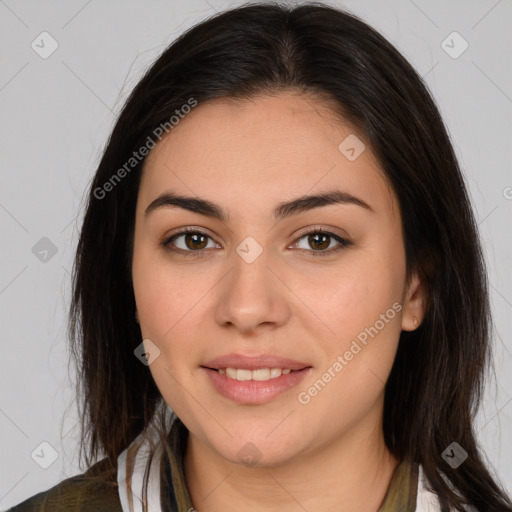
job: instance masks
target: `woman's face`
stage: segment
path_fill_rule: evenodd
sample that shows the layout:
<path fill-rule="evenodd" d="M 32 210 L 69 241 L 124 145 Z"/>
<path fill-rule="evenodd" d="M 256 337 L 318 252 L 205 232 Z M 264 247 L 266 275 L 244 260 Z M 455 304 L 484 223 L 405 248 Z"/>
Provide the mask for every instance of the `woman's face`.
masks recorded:
<path fill-rule="evenodd" d="M 404 244 L 399 206 L 363 136 L 335 120 L 319 99 L 289 92 L 233 103 L 218 100 L 195 107 L 150 153 L 145 164 L 137 202 L 133 262 L 133 283 L 140 326 L 151 361 L 149 368 L 162 395 L 200 444 L 230 461 L 263 464 L 281 464 L 356 435 L 370 435 L 381 423 L 384 386 L 393 362 L 401 329 L 412 330 L 421 320 L 421 301 L 417 277 L 406 287 Z M 308 200 L 283 206 L 304 197 L 338 193 L 339 202 Z M 197 200 L 173 205 L 170 194 Z M 202 200 L 216 208 L 202 208 Z"/>

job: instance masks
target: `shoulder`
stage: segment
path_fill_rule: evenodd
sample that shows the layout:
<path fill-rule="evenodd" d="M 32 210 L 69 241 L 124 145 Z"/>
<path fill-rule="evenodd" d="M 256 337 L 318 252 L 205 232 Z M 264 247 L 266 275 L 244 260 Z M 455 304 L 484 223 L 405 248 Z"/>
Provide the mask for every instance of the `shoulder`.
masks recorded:
<path fill-rule="evenodd" d="M 51 488 L 35 495 L 8 510 L 7 512 L 117 512 L 122 512 L 117 483 L 116 472 L 109 468 L 107 459 L 105 458 L 95 464 L 85 472 L 65 480 Z"/>
<path fill-rule="evenodd" d="M 423 470 L 422 465 L 419 465 L 417 499 L 415 512 L 440 512 L 444 509 L 441 506 L 438 496 L 434 492 L 430 490 L 430 484 Z M 469 505 L 464 508 L 468 512 L 478 512 L 476 508 Z M 455 512 L 455 509 L 451 508 L 449 512 Z"/>

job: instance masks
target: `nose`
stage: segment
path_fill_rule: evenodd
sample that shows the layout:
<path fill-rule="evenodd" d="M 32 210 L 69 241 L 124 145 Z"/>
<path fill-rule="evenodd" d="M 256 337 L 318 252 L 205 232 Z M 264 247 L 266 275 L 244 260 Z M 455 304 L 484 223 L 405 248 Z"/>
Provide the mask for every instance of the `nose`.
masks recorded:
<path fill-rule="evenodd" d="M 251 257 L 247 258 L 243 251 L 243 247 L 239 247 L 239 252 L 234 251 L 230 261 L 232 265 L 227 274 L 219 285 L 216 310 L 215 314 L 218 325 L 225 327 L 229 326 L 244 334 L 253 333 L 263 328 L 268 329 L 275 329 L 284 325 L 290 317 L 290 292 L 280 279 L 279 265 L 275 260 L 271 261 L 269 251 L 263 250 L 255 259 Z"/>

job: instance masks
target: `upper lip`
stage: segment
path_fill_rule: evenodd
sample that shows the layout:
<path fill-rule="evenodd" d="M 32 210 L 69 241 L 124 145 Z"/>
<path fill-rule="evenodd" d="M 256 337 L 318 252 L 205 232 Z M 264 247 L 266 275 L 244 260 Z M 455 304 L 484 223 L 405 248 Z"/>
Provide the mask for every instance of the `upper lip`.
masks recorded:
<path fill-rule="evenodd" d="M 309 364 L 271 354 L 251 355 L 245 355 L 236 353 L 232 353 L 217 357 L 203 364 L 202 366 L 213 369 L 226 368 L 247 369 L 252 370 L 262 368 L 276 368 L 296 370 L 300 370 L 310 366 Z"/>

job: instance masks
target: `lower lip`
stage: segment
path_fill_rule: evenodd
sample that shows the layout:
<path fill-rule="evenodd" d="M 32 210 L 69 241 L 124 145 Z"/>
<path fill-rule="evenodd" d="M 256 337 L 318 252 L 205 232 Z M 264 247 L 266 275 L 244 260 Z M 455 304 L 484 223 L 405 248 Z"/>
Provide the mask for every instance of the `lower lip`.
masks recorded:
<path fill-rule="evenodd" d="M 281 393 L 299 384 L 306 376 L 312 368 L 310 367 L 284 374 L 278 377 L 263 381 L 250 380 L 246 381 L 239 381 L 228 377 L 224 374 L 220 374 L 218 371 L 203 367 L 216 390 L 225 397 L 242 404 L 262 404 L 268 402 Z"/>

